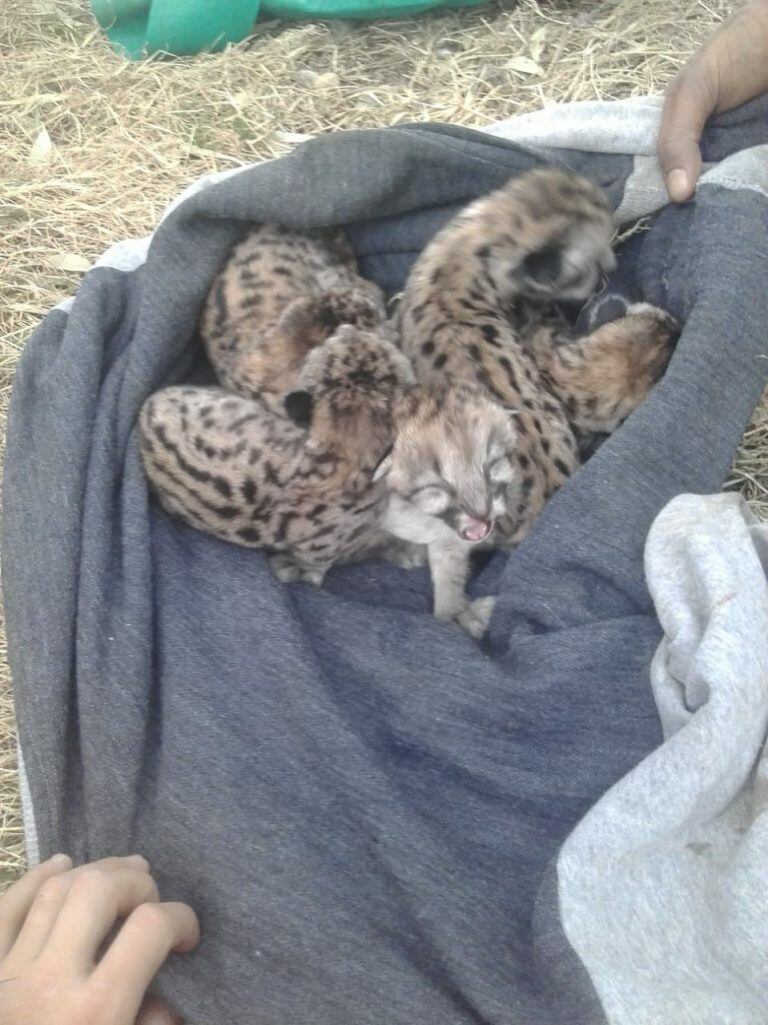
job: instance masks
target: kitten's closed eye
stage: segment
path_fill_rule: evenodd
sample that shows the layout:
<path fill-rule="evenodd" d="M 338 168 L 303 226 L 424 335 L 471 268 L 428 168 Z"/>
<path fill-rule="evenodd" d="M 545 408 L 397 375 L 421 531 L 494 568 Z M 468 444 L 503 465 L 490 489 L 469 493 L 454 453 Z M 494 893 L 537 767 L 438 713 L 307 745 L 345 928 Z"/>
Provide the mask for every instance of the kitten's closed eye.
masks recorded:
<path fill-rule="evenodd" d="M 489 465 L 487 471 L 489 479 L 495 483 L 506 483 L 512 480 L 514 471 L 511 463 L 508 457 L 504 456 L 497 459 Z"/>
<path fill-rule="evenodd" d="M 450 504 L 450 497 L 444 488 L 437 485 L 430 485 L 418 489 L 410 494 L 410 500 L 425 513 L 436 515 L 446 510 Z"/>

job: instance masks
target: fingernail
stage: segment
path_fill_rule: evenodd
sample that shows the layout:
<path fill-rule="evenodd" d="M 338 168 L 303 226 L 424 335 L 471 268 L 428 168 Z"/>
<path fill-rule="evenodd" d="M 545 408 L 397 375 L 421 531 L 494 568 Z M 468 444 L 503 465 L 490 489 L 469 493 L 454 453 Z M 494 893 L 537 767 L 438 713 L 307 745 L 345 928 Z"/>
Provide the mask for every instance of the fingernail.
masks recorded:
<path fill-rule="evenodd" d="M 690 193 L 690 186 L 688 174 L 682 169 L 676 168 L 669 172 L 666 178 L 667 188 L 671 199 L 678 202 L 687 199 Z"/>
<path fill-rule="evenodd" d="M 70 867 L 72 864 L 71 858 L 63 853 L 58 853 L 49 859 L 49 866 L 59 868 Z"/>

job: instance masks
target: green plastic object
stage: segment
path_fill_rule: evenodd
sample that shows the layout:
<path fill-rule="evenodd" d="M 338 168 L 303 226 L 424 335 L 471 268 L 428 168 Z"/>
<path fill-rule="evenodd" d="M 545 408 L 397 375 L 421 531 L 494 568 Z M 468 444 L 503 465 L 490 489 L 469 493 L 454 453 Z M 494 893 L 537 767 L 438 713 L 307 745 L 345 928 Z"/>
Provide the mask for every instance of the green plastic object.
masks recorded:
<path fill-rule="evenodd" d="M 381 18 L 394 18 L 408 16 L 434 9 L 478 6 L 488 0 L 266 0 L 262 5 L 263 15 L 287 20 L 308 19 L 332 19 L 369 20 Z"/>
<path fill-rule="evenodd" d="M 136 0 L 90 0 L 94 16 L 116 50 L 132 59 L 138 59 L 157 52 L 186 55 L 223 49 L 228 43 L 241 41 L 250 33 L 259 15 L 290 20 L 340 18 L 354 20 L 401 17 L 433 9 L 478 6 L 488 0 Z"/>
<path fill-rule="evenodd" d="M 261 0 L 90 0 L 94 15 L 115 49 L 132 59 L 138 59 L 157 52 L 166 52 L 178 55 L 189 55 L 223 49 L 228 43 L 240 41 L 250 33 L 260 12 Z"/>

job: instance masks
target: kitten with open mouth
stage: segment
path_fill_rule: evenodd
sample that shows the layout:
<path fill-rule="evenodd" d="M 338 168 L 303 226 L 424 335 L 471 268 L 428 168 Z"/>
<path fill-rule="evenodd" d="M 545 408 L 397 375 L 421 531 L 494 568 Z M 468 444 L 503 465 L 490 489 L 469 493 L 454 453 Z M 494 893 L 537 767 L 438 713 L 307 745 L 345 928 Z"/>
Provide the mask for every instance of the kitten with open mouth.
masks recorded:
<path fill-rule="evenodd" d="M 405 541 L 426 545 L 434 590 L 434 613 L 437 619 L 454 621 L 469 633 L 479 638 L 486 628 L 493 599 L 470 602 L 465 593 L 471 551 L 494 546 L 497 526 L 509 519 L 517 507 L 524 484 L 510 457 L 516 446 L 512 415 L 477 388 L 462 386 L 417 386 L 409 389 L 394 407 L 395 438 L 393 447 L 376 471 L 376 479 L 386 478 L 388 493 L 380 525 L 388 532 Z"/>

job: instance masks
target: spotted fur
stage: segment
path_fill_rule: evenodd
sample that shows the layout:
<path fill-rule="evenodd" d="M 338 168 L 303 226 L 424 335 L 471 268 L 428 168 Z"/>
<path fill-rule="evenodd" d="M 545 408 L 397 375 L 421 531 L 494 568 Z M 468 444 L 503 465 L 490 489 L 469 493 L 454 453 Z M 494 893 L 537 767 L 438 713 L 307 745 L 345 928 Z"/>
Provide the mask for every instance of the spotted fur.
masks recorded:
<path fill-rule="evenodd" d="M 379 524 L 385 488 L 373 473 L 393 440 L 393 404 L 413 379 L 410 363 L 385 337 L 350 326 L 341 326 L 330 339 L 310 352 L 299 371 L 299 389 L 289 394 L 285 402 L 291 418 L 270 412 L 258 401 L 217 388 L 171 387 L 150 397 L 140 415 L 140 448 L 148 477 L 166 510 L 197 528 L 234 543 L 271 552 L 276 573 L 283 580 L 307 580 L 319 585 L 330 565 L 375 554 L 391 546 L 391 539 Z"/>
<path fill-rule="evenodd" d="M 328 339 L 340 324 L 354 324 L 365 329 L 374 329 L 384 320 L 384 300 L 379 288 L 358 275 L 354 254 L 341 232 L 301 234 L 273 225 L 262 225 L 251 230 L 232 252 L 214 281 L 202 314 L 200 331 L 219 382 L 230 391 L 262 401 L 270 410 L 283 414 L 283 396 L 292 389 L 308 352 Z"/>
<path fill-rule="evenodd" d="M 441 447 L 446 432 L 462 430 L 461 413 L 454 407 L 450 424 L 437 406 L 411 410 L 411 430 L 401 416 L 394 451 L 380 471 L 390 479 L 399 522 L 389 524 L 417 541 L 419 530 L 402 527 L 425 473 L 445 496 L 434 522 L 450 507 L 457 525 L 473 519 L 472 540 L 455 528 L 451 536 L 433 522 L 431 529 L 414 513 L 425 537 L 440 534 L 440 562 L 454 565 L 452 571 L 432 569 L 436 590 L 442 580 L 444 594 L 435 600 L 446 618 L 465 614 L 467 605 L 463 590 L 471 543 L 512 547 L 527 534 L 547 499 L 580 464 L 575 430 L 609 432 L 637 407 L 666 367 L 677 326 L 665 312 L 644 304 L 628 308 L 626 317 L 604 324 L 577 342 L 553 302 L 586 299 L 616 262 L 611 250 L 612 218 L 604 195 L 586 180 L 562 170 L 531 171 L 465 209 L 436 236 L 415 263 L 398 312 L 404 351 L 413 363 L 418 381 L 435 386 L 462 386 L 483 396 L 488 404 L 479 421 L 505 410 L 515 427 L 507 435 L 505 455 L 511 464 L 501 500 L 481 477 L 442 460 Z M 468 442 L 479 433 L 477 424 L 467 421 Z"/>

